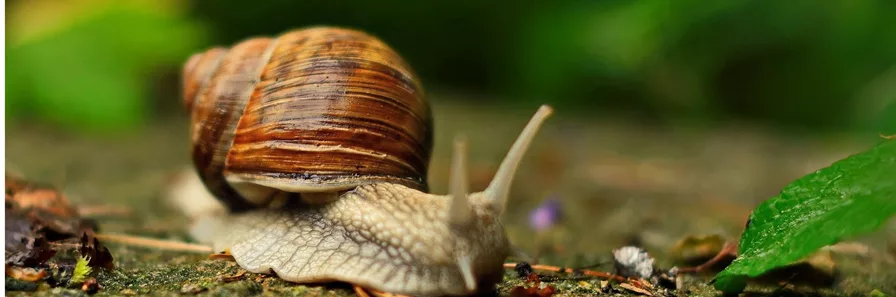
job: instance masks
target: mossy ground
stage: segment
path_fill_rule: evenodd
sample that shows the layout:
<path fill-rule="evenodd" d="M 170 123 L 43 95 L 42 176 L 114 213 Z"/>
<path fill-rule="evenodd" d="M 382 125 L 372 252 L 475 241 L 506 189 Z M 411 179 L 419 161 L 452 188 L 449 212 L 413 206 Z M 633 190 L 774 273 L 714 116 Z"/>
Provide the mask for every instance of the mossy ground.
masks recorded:
<path fill-rule="evenodd" d="M 610 256 L 611 249 L 632 243 L 645 247 L 664 269 L 680 264 L 667 251 L 678 239 L 690 235 L 716 234 L 736 239 L 753 205 L 776 194 L 787 182 L 865 147 L 867 143 L 836 135 L 812 136 L 778 135 L 756 127 L 732 124 L 710 129 L 666 128 L 610 119 L 569 119 L 559 109 L 540 133 L 519 171 L 505 222 L 511 241 L 530 256 L 537 256 L 540 263 L 571 267 L 600 264 L 593 269 L 611 271 Z M 127 134 L 101 137 L 68 134 L 46 126 L 19 122 L 7 123 L 7 169 L 28 179 L 60 186 L 77 206 L 126 206 L 132 214 L 97 216 L 101 231 L 189 241 L 184 229 L 186 219 L 162 199 L 171 174 L 190 164 L 186 118 L 174 116 L 151 123 L 145 129 Z M 197 294 L 219 296 L 354 296 L 352 289 L 345 284 L 299 285 L 285 282 L 274 277 L 245 273 L 233 262 L 207 259 L 207 255 L 169 252 L 107 243 L 118 267 L 113 271 L 98 270 L 93 275 L 103 287 L 96 296 L 165 295 Z M 432 192 L 446 192 L 450 141 L 456 132 L 464 132 L 470 142 L 471 189 L 483 189 L 510 144 L 535 109 L 509 111 L 498 108 L 465 108 L 435 103 L 436 144 L 430 174 Z M 876 254 L 868 255 L 836 255 L 837 277 L 832 286 L 750 285 L 747 296 L 867 296 L 875 289 L 890 296 L 896 295 L 896 265 Z M 600 280 L 575 278 L 565 273 L 544 279 L 558 290 L 556 296 L 625 296 L 637 294 L 622 290 L 601 291 Z M 528 213 L 549 195 L 562 202 L 563 218 L 550 230 L 537 232 L 528 226 Z M 712 274 L 685 277 L 683 288 L 673 292 L 678 296 L 718 296 L 707 283 Z M 42 287 L 34 292 L 8 292 L 7 296 L 84 295 L 80 290 Z M 883 253 L 890 232 L 884 230 L 858 239 L 872 248 Z M 504 294 L 524 282 L 509 268 L 498 290 Z M 7 278 L 7 290 L 14 284 Z"/>

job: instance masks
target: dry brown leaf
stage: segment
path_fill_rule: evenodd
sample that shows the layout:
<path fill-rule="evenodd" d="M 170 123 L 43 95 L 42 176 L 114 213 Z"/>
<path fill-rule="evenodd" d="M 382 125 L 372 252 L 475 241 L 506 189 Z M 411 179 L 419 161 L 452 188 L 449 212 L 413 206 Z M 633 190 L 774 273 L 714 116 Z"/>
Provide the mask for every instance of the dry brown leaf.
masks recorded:
<path fill-rule="evenodd" d="M 218 281 L 227 283 L 239 280 L 248 272 L 245 270 L 240 270 L 240 271 L 233 275 L 223 275 L 218 277 Z"/>
<path fill-rule="evenodd" d="M 6 271 L 7 276 L 20 280 L 30 282 L 36 282 L 42 280 L 47 274 L 46 269 L 38 269 L 25 267 L 21 267 L 7 266 Z"/>
<path fill-rule="evenodd" d="M 691 235 L 681 239 L 670 249 L 670 255 L 671 255 L 681 261 L 690 263 L 704 261 L 713 257 L 721 251 L 727 240 L 720 235 Z"/>
<path fill-rule="evenodd" d="M 8 265 L 33 267 L 43 263 L 54 256 L 57 252 L 50 246 L 49 242 L 43 234 L 35 232 L 33 224 L 29 221 L 24 213 L 7 207 L 6 211 L 5 226 L 5 253 L 6 259 L 5 263 Z"/>
<path fill-rule="evenodd" d="M 809 285 L 817 287 L 825 287 L 833 285 L 835 280 L 837 265 L 833 258 L 833 252 L 826 250 L 821 250 L 797 262 L 787 266 L 775 269 L 760 276 L 757 280 L 762 283 L 777 285 L 788 284 L 794 284 Z"/>
<path fill-rule="evenodd" d="M 25 209 L 40 209 L 60 217 L 69 218 L 77 218 L 78 214 L 76 209 L 72 206 L 67 197 L 57 190 L 49 186 L 28 182 L 22 179 L 10 176 L 7 172 L 6 179 L 6 200 L 14 202 L 18 208 Z"/>
<path fill-rule="evenodd" d="M 63 194 L 54 188 L 30 182 L 6 174 L 6 248 L 7 264 L 11 265 L 31 267 L 42 264 L 56 254 L 56 249 L 69 247 L 69 244 L 59 244 L 67 241 L 80 239 L 79 252 L 92 260 L 88 264 L 93 267 L 113 268 L 111 253 L 94 237 L 93 226 L 87 221 L 82 219 Z"/>
<path fill-rule="evenodd" d="M 114 265 L 112 256 L 109 250 L 99 242 L 92 230 L 85 230 L 81 237 L 79 251 L 82 256 L 87 256 L 90 258 L 88 265 L 92 267 L 102 267 L 109 270 L 114 269 Z"/>
<path fill-rule="evenodd" d="M 623 283 L 619 285 L 619 286 L 623 288 L 632 292 L 640 294 L 649 296 L 653 296 L 654 295 L 650 292 L 646 290 L 627 283 Z"/>

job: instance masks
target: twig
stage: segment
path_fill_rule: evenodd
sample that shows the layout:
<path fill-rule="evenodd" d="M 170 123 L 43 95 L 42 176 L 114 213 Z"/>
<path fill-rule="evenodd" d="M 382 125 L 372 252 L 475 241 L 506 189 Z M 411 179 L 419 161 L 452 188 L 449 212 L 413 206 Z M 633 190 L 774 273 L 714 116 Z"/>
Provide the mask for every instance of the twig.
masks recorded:
<path fill-rule="evenodd" d="M 352 285 L 354 290 L 358 297 L 370 297 L 370 295 L 361 287 L 357 285 L 353 284 Z"/>
<path fill-rule="evenodd" d="M 239 272 L 234 275 L 219 276 L 218 279 L 220 281 L 229 283 L 230 282 L 236 281 L 243 277 L 247 272 L 246 270 L 240 270 Z"/>
<path fill-rule="evenodd" d="M 120 234 L 96 234 L 96 238 L 110 242 L 114 242 L 127 245 L 154 248 L 164 250 L 203 253 L 212 253 L 213 251 L 211 247 L 206 245 L 194 244 L 178 241 L 162 240 L 151 238 Z"/>
<path fill-rule="evenodd" d="M 728 241 L 723 247 L 713 258 L 697 266 L 693 267 L 689 267 L 679 268 L 678 271 L 680 273 L 697 273 L 702 271 L 718 263 L 724 258 L 728 256 L 737 256 L 738 243 L 735 241 Z"/>
<path fill-rule="evenodd" d="M 369 292 L 375 297 L 412 297 L 408 295 L 390 293 L 376 290 L 374 289 L 365 289 Z"/>
<path fill-rule="evenodd" d="M 556 272 L 563 273 L 568 272 L 572 272 L 579 273 L 590 276 L 595 277 L 606 279 L 611 279 L 616 280 L 621 282 L 625 282 L 626 280 L 624 277 L 604 272 L 591 270 L 581 269 L 568 269 L 549 265 L 537 264 L 535 265 L 531 265 L 531 269 L 538 270 Z M 503 266 L 505 268 L 515 268 L 518 263 L 504 263 Z"/>
<path fill-rule="evenodd" d="M 80 244 L 64 242 L 49 242 L 50 245 L 55 247 L 62 248 L 78 249 L 81 245 Z"/>
<path fill-rule="evenodd" d="M 124 206 L 104 205 L 94 205 L 92 206 L 86 206 L 78 207 L 78 212 L 80 216 L 88 217 L 93 216 L 111 215 L 114 216 L 126 216 L 132 214 L 132 208 Z"/>
<path fill-rule="evenodd" d="M 354 290 L 358 297 L 371 297 L 371 293 L 375 297 L 410 297 L 412 296 L 397 294 L 390 293 L 362 287 L 356 284 L 351 284 Z"/>
<path fill-rule="evenodd" d="M 108 224 L 103 226 L 104 230 L 116 233 L 162 233 L 180 230 L 183 230 L 183 223 L 179 222 L 149 222 L 140 226 L 120 225 L 112 225 Z"/>

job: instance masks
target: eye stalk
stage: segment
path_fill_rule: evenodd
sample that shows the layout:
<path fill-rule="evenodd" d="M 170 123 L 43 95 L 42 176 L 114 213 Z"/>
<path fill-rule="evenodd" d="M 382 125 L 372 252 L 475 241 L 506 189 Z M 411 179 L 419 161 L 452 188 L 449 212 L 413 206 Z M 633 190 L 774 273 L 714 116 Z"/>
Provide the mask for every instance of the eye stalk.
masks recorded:
<path fill-rule="evenodd" d="M 467 227 L 472 221 L 473 214 L 467 197 L 468 191 L 467 158 L 466 137 L 462 135 L 455 136 L 451 169 L 449 180 L 450 188 L 450 194 L 452 201 L 449 213 L 450 224 L 456 227 Z"/>
<path fill-rule="evenodd" d="M 530 120 L 511 148 L 503 161 L 500 165 L 492 181 L 484 192 L 486 196 L 491 202 L 493 208 L 497 214 L 501 214 L 506 208 L 507 198 L 512 181 L 516 173 L 520 163 L 524 155 L 541 126 L 549 116 L 553 113 L 553 109 L 547 105 L 542 105 Z"/>
<path fill-rule="evenodd" d="M 509 190 L 520 163 L 523 157 L 541 126 L 549 116 L 553 113 L 553 109 L 547 105 L 542 105 L 530 120 L 514 143 L 499 167 L 491 183 L 482 193 L 486 198 L 487 202 L 497 215 L 502 214 L 506 207 Z M 467 142 L 465 136 L 459 135 L 454 139 L 454 144 L 450 177 L 449 177 L 451 204 L 449 212 L 449 222 L 456 227 L 468 227 L 472 220 L 472 213 L 468 196 L 468 178 L 466 170 L 467 154 Z"/>

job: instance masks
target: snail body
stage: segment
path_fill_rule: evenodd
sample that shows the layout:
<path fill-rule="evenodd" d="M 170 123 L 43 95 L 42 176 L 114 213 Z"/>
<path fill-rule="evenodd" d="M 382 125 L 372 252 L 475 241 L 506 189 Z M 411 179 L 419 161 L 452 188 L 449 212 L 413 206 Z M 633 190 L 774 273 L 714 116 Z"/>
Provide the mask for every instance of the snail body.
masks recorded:
<path fill-rule="evenodd" d="M 481 192 L 469 193 L 466 169 L 466 142 L 459 137 L 455 141 L 450 178 L 450 193 L 446 195 L 427 194 L 425 173 L 431 145 L 431 115 L 417 85 L 404 66 L 392 68 L 401 70 L 382 77 L 388 86 L 361 84 L 351 91 L 294 91 L 255 107 L 253 100 L 276 89 L 244 85 L 267 82 L 300 81 L 306 79 L 282 74 L 291 72 L 278 66 L 263 66 L 251 75 L 231 75 L 240 87 L 234 89 L 251 94 L 237 123 L 228 122 L 233 100 L 212 99 L 213 95 L 198 95 L 191 101 L 191 92 L 223 95 L 240 93 L 217 85 L 215 72 L 196 67 L 220 51 L 238 52 L 239 45 L 229 50 L 217 48 L 190 58 L 185 67 L 185 76 L 213 77 L 198 88 L 185 81 L 185 103 L 192 111 L 194 144 L 194 165 L 211 196 L 228 205 L 229 213 L 208 215 L 207 235 L 195 236 L 218 251 L 228 250 L 240 267 L 256 273 L 274 273 L 285 280 L 302 283 L 341 281 L 387 292 L 419 296 L 466 295 L 493 288 L 503 275 L 502 264 L 511 251 L 500 217 L 505 209 L 512 179 L 523 156 L 540 126 L 553 110 L 543 105 L 530 120 L 509 151 L 488 187 Z M 310 44 L 319 45 L 306 53 L 312 56 L 342 47 L 339 43 L 363 40 L 372 44 L 351 55 L 331 55 L 320 60 L 343 70 L 329 70 L 344 76 L 339 83 L 325 84 L 319 88 L 341 89 L 343 84 L 357 79 L 359 62 L 342 61 L 372 56 L 401 61 L 378 40 L 357 31 L 325 27 L 294 31 L 277 38 L 295 42 L 287 49 L 269 45 L 261 46 L 273 62 L 302 55 L 278 55 L 279 52 L 305 53 L 300 47 Z M 252 168 L 256 171 L 271 159 L 260 156 L 238 161 L 242 152 L 233 153 L 233 148 L 259 139 L 266 140 L 244 150 L 281 149 L 269 139 L 287 142 L 288 151 L 274 158 L 280 164 L 270 172 L 247 172 L 237 168 Z M 341 112 L 301 124 L 285 123 L 304 116 L 267 116 L 293 112 L 305 113 L 301 99 L 314 102 Z M 285 126 L 301 130 L 315 124 L 361 119 L 362 124 L 343 123 L 333 131 L 298 134 L 314 136 L 310 141 L 294 135 L 280 136 Z M 363 112 L 342 118 L 353 107 L 369 105 L 389 110 L 382 112 Z M 352 138 L 354 146 L 314 142 L 320 139 L 340 140 L 339 136 Z M 297 193 L 303 199 L 284 199 L 275 207 L 261 207 L 278 197 Z M 328 157 L 329 153 L 356 153 L 378 151 L 362 155 L 372 158 Z M 414 126 L 413 133 L 401 132 L 386 122 L 397 122 Z M 313 70 L 314 61 L 291 64 Z M 222 107 L 206 106 L 210 101 L 232 102 Z M 361 93 L 381 93 L 388 97 L 348 95 Z M 260 112 L 266 115 L 257 120 L 250 112 Z M 248 64 L 268 65 L 256 58 Z M 395 102 L 419 104 L 408 108 Z M 181 202 L 200 197 L 178 198 Z M 263 111 L 279 105 L 278 111 Z M 336 162 L 340 164 L 319 164 L 314 162 Z M 406 94 L 402 102 L 396 94 Z M 232 145 L 215 146 L 230 141 Z"/>

